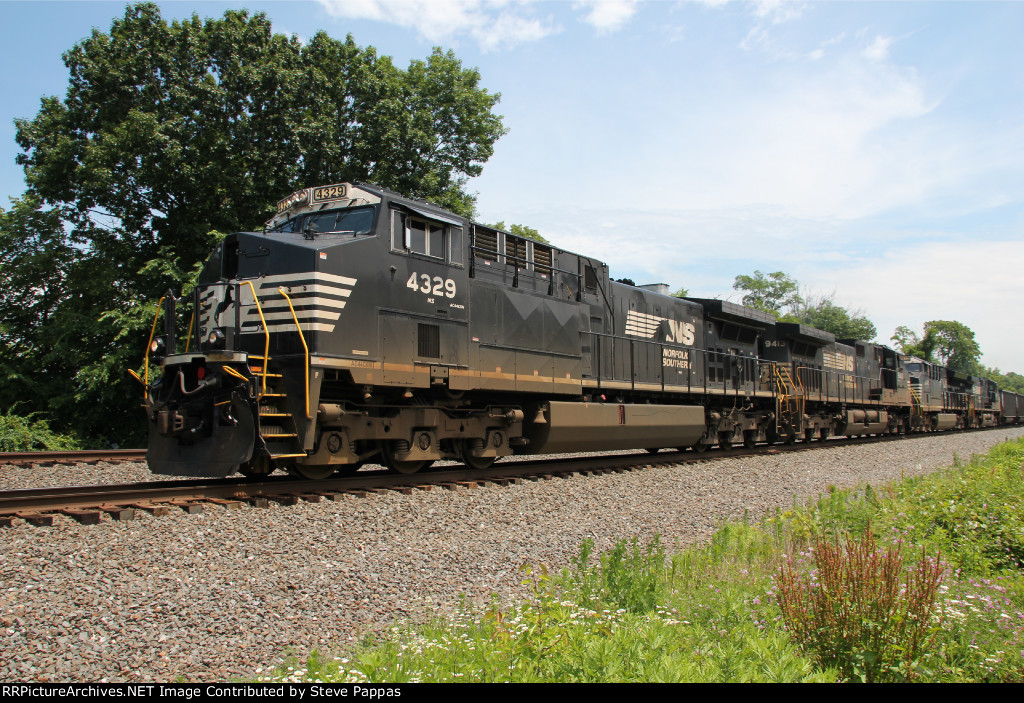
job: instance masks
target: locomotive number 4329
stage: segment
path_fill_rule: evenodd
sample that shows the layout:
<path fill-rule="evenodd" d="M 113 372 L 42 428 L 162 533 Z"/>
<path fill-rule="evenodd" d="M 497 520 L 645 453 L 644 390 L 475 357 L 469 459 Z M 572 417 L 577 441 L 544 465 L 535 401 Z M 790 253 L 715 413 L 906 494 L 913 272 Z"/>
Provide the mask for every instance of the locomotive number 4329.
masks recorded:
<path fill-rule="evenodd" d="M 439 276 L 432 277 L 427 274 L 420 274 L 413 272 L 407 282 L 406 287 L 426 295 L 444 296 L 448 298 L 453 298 L 456 293 L 456 283 L 451 279 L 443 279 Z"/>

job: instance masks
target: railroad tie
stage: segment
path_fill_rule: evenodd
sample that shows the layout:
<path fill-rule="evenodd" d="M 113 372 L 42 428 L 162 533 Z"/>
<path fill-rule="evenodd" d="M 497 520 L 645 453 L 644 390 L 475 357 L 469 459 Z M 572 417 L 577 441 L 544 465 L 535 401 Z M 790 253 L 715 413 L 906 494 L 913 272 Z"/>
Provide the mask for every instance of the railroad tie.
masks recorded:
<path fill-rule="evenodd" d="M 209 498 L 205 501 L 229 509 L 237 509 L 241 507 L 241 501 L 235 500 L 216 498 Z"/>
<path fill-rule="evenodd" d="M 130 521 L 135 519 L 136 511 L 135 509 L 129 507 L 114 505 L 101 505 L 98 509 L 107 514 L 113 519 L 117 521 Z"/>
<path fill-rule="evenodd" d="M 47 514 L 35 512 L 16 512 L 15 515 L 35 526 L 52 526 L 54 521 L 54 516 L 51 514 Z"/>
<path fill-rule="evenodd" d="M 99 523 L 100 519 L 100 511 L 97 509 L 82 509 L 64 508 L 59 511 L 60 513 L 71 517 L 83 525 L 94 525 Z"/>
<path fill-rule="evenodd" d="M 182 500 L 172 500 L 167 503 L 180 508 L 188 514 L 199 514 L 203 512 L 204 507 L 201 503 L 197 502 Z"/>
<path fill-rule="evenodd" d="M 169 515 L 170 509 L 167 504 L 160 504 L 144 502 L 131 504 L 129 507 L 147 512 L 156 517 Z"/>

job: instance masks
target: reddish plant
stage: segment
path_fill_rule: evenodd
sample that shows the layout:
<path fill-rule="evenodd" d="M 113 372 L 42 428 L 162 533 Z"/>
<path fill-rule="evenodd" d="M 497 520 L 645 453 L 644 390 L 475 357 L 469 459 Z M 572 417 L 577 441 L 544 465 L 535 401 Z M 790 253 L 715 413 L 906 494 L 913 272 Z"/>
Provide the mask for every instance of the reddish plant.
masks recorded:
<path fill-rule="evenodd" d="M 816 655 L 825 666 L 836 666 L 846 680 L 877 681 L 906 681 L 916 677 L 924 654 L 932 644 L 940 623 L 937 596 L 945 571 L 938 558 L 930 558 L 922 552 L 921 560 L 906 570 L 901 549 L 897 544 L 880 551 L 869 530 L 860 541 L 848 536 L 845 544 L 818 541 L 813 548 L 813 571 L 798 571 L 790 558 L 781 568 L 776 592 L 786 628 L 803 649 Z"/>

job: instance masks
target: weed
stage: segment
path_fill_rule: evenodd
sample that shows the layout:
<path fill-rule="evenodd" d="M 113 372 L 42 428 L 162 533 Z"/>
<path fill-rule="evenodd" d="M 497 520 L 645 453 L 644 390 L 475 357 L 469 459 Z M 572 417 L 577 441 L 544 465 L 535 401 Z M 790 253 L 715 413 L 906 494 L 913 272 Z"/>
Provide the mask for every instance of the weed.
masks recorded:
<path fill-rule="evenodd" d="M 790 559 L 780 570 L 777 596 L 786 627 L 805 651 L 814 652 L 823 663 L 836 666 L 845 679 L 870 682 L 912 680 L 922 674 L 923 658 L 937 633 L 937 595 L 944 569 L 940 561 L 924 555 L 909 572 L 904 572 L 904 561 L 899 544 L 880 549 L 868 530 L 859 541 L 847 536 L 845 547 L 829 540 L 815 543 L 812 557 L 814 570 L 800 573 Z"/>

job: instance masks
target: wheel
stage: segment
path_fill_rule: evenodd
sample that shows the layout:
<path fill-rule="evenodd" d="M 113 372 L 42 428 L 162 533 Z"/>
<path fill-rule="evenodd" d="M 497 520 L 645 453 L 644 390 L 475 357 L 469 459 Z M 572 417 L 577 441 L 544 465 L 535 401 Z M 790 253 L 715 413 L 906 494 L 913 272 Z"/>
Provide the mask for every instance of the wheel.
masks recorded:
<path fill-rule="evenodd" d="M 336 472 L 336 467 L 332 465 L 310 465 L 296 464 L 288 470 L 290 473 L 309 480 L 322 480 L 331 477 Z"/>
<path fill-rule="evenodd" d="M 804 441 L 808 443 L 812 442 L 814 438 L 817 433 L 815 429 L 810 428 L 804 430 Z"/>
<path fill-rule="evenodd" d="M 744 432 L 744 439 L 743 443 L 745 448 L 749 449 L 753 449 L 757 443 L 757 436 L 756 430 L 748 430 Z"/>
<path fill-rule="evenodd" d="M 797 438 L 796 433 L 791 431 L 791 432 L 787 433 L 783 440 L 786 445 L 793 445 L 797 442 Z"/>
<path fill-rule="evenodd" d="M 476 457 L 471 454 L 471 450 L 474 440 L 468 439 L 460 442 L 460 457 L 467 467 L 477 470 L 482 470 L 490 468 L 496 461 L 496 457 Z M 481 443 L 477 441 L 478 446 Z"/>
<path fill-rule="evenodd" d="M 731 449 L 733 445 L 732 438 L 732 433 L 724 433 L 719 436 L 718 446 L 723 451 Z"/>
<path fill-rule="evenodd" d="M 700 440 L 691 447 L 694 452 L 699 453 L 703 453 L 707 451 L 710 445 L 707 442 L 706 438 L 702 437 Z"/>
<path fill-rule="evenodd" d="M 661 448 L 646 448 L 645 451 L 651 454 L 655 454 L 659 453 L 660 449 Z"/>
<path fill-rule="evenodd" d="M 401 474 L 413 474 L 426 468 L 432 464 L 433 460 L 412 460 L 408 461 L 398 460 L 394 458 L 395 446 L 395 441 L 384 441 L 382 448 L 382 452 L 385 464 L 390 469 Z"/>

